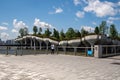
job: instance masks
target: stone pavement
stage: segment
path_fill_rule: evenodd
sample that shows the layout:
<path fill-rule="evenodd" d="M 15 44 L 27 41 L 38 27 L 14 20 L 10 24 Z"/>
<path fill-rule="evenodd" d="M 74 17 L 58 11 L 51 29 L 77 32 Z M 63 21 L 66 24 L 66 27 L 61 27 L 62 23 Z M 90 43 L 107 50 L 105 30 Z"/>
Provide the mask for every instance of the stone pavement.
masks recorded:
<path fill-rule="evenodd" d="M 0 55 L 0 80 L 120 80 L 120 56 L 108 58 L 100 58 L 100 59 L 92 57 L 86 57 L 67 55 L 46 55 L 42 54 L 40 55 L 28 55 L 18 56 L 10 55 L 6 56 L 4 55 Z"/>

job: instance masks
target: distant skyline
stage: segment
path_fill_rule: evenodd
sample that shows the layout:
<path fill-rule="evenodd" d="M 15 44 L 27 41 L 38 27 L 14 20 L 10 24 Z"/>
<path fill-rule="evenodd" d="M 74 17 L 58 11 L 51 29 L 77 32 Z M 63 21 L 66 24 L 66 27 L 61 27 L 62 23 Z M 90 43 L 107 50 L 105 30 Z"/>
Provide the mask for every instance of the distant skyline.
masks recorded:
<path fill-rule="evenodd" d="M 90 30 L 94 30 L 95 27 L 101 25 L 99 24 L 103 21 L 106 21 L 108 26 L 114 23 L 116 27 L 118 32 L 120 33 L 120 0 L 0 0 L 0 38 L 3 40 L 11 39 L 15 39 L 19 34 L 18 32 L 20 28 L 27 27 L 29 31 L 29 33 L 32 33 L 33 31 L 33 26 L 35 25 L 44 29 L 47 27 L 51 28 L 55 28 L 59 31 L 64 30 L 65 33 L 69 27 L 71 27 L 75 29 L 80 30 L 82 27 L 89 31 Z"/>

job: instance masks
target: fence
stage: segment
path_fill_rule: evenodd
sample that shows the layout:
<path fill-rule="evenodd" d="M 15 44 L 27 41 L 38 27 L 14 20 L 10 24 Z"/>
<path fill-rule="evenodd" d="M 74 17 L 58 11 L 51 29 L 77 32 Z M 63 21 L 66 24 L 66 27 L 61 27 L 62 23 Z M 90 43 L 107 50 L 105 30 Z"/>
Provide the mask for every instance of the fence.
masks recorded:
<path fill-rule="evenodd" d="M 102 57 L 112 56 L 119 55 L 120 55 L 120 45 L 103 45 L 102 48 Z"/>
<path fill-rule="evenodd" d="M 99 57 L 99 58 L 103 57 L 107 57 L 112 56 L 120 55 L 120 45 L 95 45 L 94 48 L 95 46 L 94 55 L 95 57 Z"/>
<path fill-rule="evenodd" d="M 6 55 L 10 54 L 17 55 L 15 56 L 19 55 L 23 56 L 21 55 L 34 54 L 50 54 L 51 52 L 51 48 L 49 45 L 48 48 L 46 46 L 42 46 L 41 48 L 38 46 L 37 45 L 34 49 L 34 47 L 26 46 L 21 46 L 23 45 L 18 46 L 14 46 L 8 45 L 10 46 L 7 45 L 3 45 L 5 46 L 0 46 L 0 53 L 2 54 L 6 54 Z M 60 54 L 71 55 L 86 56 L 93 56 L 94 55 L 92 50 L 91 54 L 87 54 L 89 53 L 90 50 L 91 52 L 91 47 L 77 47 L 63 46 L 56 46 L 55 49 L 55 54 Z"/>
<path fill-rule="evenodd" d="M 63 46 L 58 46 L 57 49 L 57 53 L 60 54 L 65 54 L 68 55 L 66 54 L 71 55 L 86 56 L 93 56 L 94 54 L 93 53 L 95 52 L 91 51 L 91 47 L 77 47 Z M 90 54 L 88 54 L 88 50 L 89 51 L 93 52 Z"/>

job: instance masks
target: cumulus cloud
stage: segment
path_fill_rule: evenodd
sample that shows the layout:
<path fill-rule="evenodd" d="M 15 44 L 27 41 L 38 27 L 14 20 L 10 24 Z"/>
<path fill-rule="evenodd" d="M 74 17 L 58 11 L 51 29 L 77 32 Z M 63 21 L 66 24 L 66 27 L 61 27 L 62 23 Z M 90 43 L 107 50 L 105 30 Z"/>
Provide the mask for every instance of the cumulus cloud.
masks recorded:
<path fill-rule="evenodd" d="M 120 0 L 118 3 L 118 6 L 120 6 Z"/>
<path fill-rule="evenodd" d="M 88 26 L 81 26 L 81 29 L 84 29 L 85 31 L 92 32 L 96 29 L 95 28 Z"/>
<path fill-rule="evenodd" d="M 7 22 L 3 22 L 2 24 L 8 26 L 9 24 Z"/>
<path fill-rule="evenodd" d="M 11 32 L 14 33 L 18 33 L 18 30 L 14 29 L 13 28 Z"/>
<path fill-rule="evenodd" d="M 76 14 L 77 17 L 79 18 L 83 18 L 85 13 L 80 11 L 79 10 Z"/>
<path fill-rule="evenodd" d="M 62 13 L 63 11 L 64 10 L 60 8 L 56 8 L 55 13 Z"/>
<path fill-rule="evenodd" d="M 120 18 L 116 17 L 109 17 L 107 21 L 108 24 L 113 24 L 114 21 L 120 20 Z"/>
<path fill-rule="evenodd" d="M 15 19 L 14 18 L 13 23 L 14 28 L 18 29 L 26 27 L 29 27 L 22 21 L 17 21 L 17 19 Z"/>
<path fill-rule="evenodd" d="M 1 33 L 1 37 L 4 41 L 4 39 L 8 39 L 9 36 L 10 35 L 4 32 Z"/>
<path fill-rule="evenodd" d="M 50 14 L 56 14 L 64 12 L 63 11 L 63 9 L 59 7 L 60 8 L 55 8 L 55 11 L 51 12 L 48 13 Z"/>
<path fill-rule="evenodd" d="M 45 22 L 40 21 L 40 19 L 35 18 L 34 25 L 38 27 L 45 28 L 54 28 L 52 25 Z"/>
<path fill-rule="evenodd" d="M 77 5 L 81 4 L 80 0 L 73 0 L 74 4 Z"/>
<path fill-rule="evenodd" d="M 114 16 L 117 12 L 118 11 L 114 8 L 115 6 L 115 4 L 111 2 L 106 1 L 102 2 L 99 1 L 101 0 L 88 0 L 88 4 L 85 8 L 84 6 L 84 11 L 88 12 L 92 12 L 96 14 L 97 17 L 112 16 Z"/>
<path fill-rule="evenodd" d="M 88 2 L 88 0 L 73 0 L 73 2 L 75 6 L 80 5 L 84 3 L 87 4 Z"/>
<path fill-rule="evenodd" d="M 92 22 L 93 25 L 97 25 L 97 23 L 96 22 Z"/>
<path fill-rule="evenodd" d="M 0 30 L 8 30 L 8 28 L 3 26 L 0 26 Z"/>

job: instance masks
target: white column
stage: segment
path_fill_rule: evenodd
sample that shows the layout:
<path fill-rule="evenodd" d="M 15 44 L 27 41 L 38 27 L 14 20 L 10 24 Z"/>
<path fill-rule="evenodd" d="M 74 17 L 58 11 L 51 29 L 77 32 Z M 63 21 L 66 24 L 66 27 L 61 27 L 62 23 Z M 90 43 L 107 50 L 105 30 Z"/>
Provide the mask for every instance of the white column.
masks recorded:
<path fill-rule="evenodd" d="M 32 48 L 32 38 L 31 40 L 31 50 Z"/>
<path fill-rule="evenodd" d="M 102 45 L 95 45 L 94 48 L 95 46 L 94 53 L 94 57 L 99 58 L 103 57 L 102 56 Z"/>
<path fill-rule="evenodd" d="M 25 38 L 25 40 L 25 46 L 27 43 Z"/>
<path fill-rule="evenodd" d="M 94 45 L 91 45 L 91 51 L 93 52 Z"/>
<path fill-rule="evenodd" d="M 39 47 L 41 51 L 41 41 L 39 41 Z"/>
<path fill-rule="evenodd" d="M 34 38 L 34 51 L 36 49 L 35 40 Z"/>

